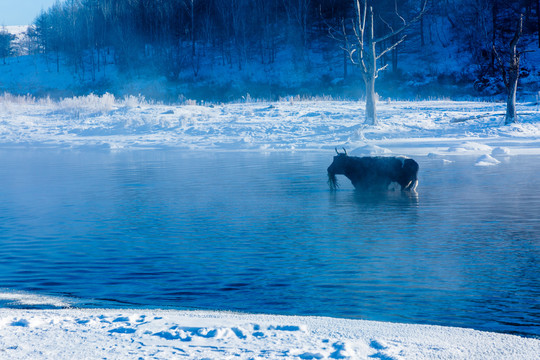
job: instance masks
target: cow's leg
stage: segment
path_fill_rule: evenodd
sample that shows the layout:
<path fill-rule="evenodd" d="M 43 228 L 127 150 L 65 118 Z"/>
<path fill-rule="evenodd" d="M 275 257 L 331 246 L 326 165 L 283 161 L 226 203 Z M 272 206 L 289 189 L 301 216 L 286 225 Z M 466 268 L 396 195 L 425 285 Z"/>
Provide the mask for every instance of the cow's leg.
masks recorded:
<path fill-rule="evenodd" d="M 408 182 L 405 186 L 403 184 L 402 187 L 402 191 L 405 191 L 416 192 L 416 188 L 418 184 L 418 180 L 416 179 L 417 180 L 412 180 Z"/>
<path fill-rule="evenodd" d="M 417 180 L 412 180 L 405 189 L 406 190 L 410 192 L 414 193 L 416 192 L 416 188 L 418 184 L 418 180 L 416 179 Z"/>
<path fill-rule="evenodd" d="M 413 181 L 409 181 L 406 185 L 400 184 L 401 185 L 401 189 L 402 191 L 407 190 L 408 190 L 408 189 L 410 186 L 412 182 Z"/>

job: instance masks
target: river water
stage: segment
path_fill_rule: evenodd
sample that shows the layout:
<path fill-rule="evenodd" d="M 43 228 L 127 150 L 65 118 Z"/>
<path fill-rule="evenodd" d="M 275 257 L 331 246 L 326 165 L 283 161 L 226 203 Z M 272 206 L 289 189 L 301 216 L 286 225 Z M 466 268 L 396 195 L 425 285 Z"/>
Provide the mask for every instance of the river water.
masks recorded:
<path fill-rule="evenodd" d="M 118 152 L 0 149 L 0 290 L 64 297 L 80 307 L 138 307 L 223 310 L 300 315 L 316 315 L 386 321 L 457 326 L 540 337 L 540 157 L 510 157 L 497 166 L 474 167 L 474 158 L 456 157 L 452 163 L 426 158 L 416 158 L 420 165 L 418 196 L 407 196 L 398 191 L 381 194 L 356 193 L 346 178 L 340 178 L 341 189 L 332 193 L 326 182 L 326 168 L 332 161 L 332 153 L 262 153 L 155 150 Z M 0 306 L 8 307 L 16 305 L 0 301 Z"/>

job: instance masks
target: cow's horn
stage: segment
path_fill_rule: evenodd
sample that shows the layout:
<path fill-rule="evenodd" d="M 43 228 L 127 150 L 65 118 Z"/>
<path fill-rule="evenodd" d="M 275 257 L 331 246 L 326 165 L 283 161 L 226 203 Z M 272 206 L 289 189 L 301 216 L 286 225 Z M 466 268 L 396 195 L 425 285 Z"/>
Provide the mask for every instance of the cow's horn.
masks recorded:
<path fill-rule="evenodd" d="M 337 149 L 337 147 L 335 147 L 335 150 L 338 155 L 339 155 L 339 153 Z"/>
<path fill-rule="evenodd" d="M 347 152 L 345 148 L 343 146 L 344 154 L 347 155 Z"/>

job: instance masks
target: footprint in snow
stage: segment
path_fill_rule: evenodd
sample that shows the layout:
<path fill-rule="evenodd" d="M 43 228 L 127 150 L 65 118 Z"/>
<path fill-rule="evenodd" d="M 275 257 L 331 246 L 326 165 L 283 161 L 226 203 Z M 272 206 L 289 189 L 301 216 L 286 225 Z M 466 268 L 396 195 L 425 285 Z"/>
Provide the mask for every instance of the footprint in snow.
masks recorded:
<path fill-rule="evenodd" d="M 325 356 L 319 353 L 306 352 L 296 356 L 300 358 L 301 359 L 305 359 L 309 360 L 316 359 L 323 359 L 324 357 Z"/>
<path fill-rule="evenodd" d="M 377 350 L 384 350 L 388 348 L 388 347 L 384 342 L 376 340 L 372 340 L 370 343 L 370 347 L 371 347 Z"/>
<path fill-rule="evenodd" d="M 332 345 L 335 350 L 333 353 L 331 353 L 329 357 L 333 359 L 342 359 L 351 358 L 353 355 L 351 350 L 348 344 L 340 341 L 333 344 Z"/>
<path fill-rule="evenodd" d="M 384 342 L 379 340 L 372 340 L 369 345 L 371 348 L 377 351 L 375 354 L 370 355 L 370 357 L 377 359 L 386 360 L 391 360 L 395 358 L 386 354 L 384 350 L 386 350 L 390 347 Z"/>
<path fill-rule="evenodd" d="M 230 328 L 195 328 L 172 326 L 169 330 L 153 333 L 152 335 L 160 337 L 167 340 L 172 340 L 191 341 L 193 337 L 212 338 L 219 339 L 233 337 L 235 336 L 240 339 L 247 339 L 247 330 L 238 327 Z"/>
<path fill-rule="evenodd" d="M 130 321 L 129 317 L 119 317 L 115 319 L 111 322 L 130 322 Z"/>
<path fill-rule="evenodd" d="M 155 336 L 160 337 L 166 340 L 178 340 L 186 342 L 188 342 L 192 340 L 192 338 L 189 334 L 182 330 L 174 330 L 170 331 L 163 331 L 155 333 L 152 335 Z"/>
<path fill-rule="evenodd" d="M 242 340 L 247 338 L 247 331 L 244 329 L 237 327 L 233 327 L 235 328 L 231 328 L 231 329 L 236 336 L 240 339 L 242 339 Z"/>
<path fill-rule="evenodd" d="M 109 330 L 109 333 L 118 333 L 127 334 L 131 334 L 136 332 L 136 329 L 125 327 L 120 327 L 113 329 Z"/>
<path fill-rule="evenodd" d="M 28 320 L 24 319 L 19 319 L 14 321 L 9 325 L 14 326 L 24 327 L 28 327 L 30 326 L 30 322 Z"/>
<path fill-rule="evenodd" d="M 306 331 L 306 330 L 304 326 L 284 325 L 279 325 L 277 326 L 270 326 L 269 325 L 268 330 L 288 331 L 294 332 L 297 331 Z"/>

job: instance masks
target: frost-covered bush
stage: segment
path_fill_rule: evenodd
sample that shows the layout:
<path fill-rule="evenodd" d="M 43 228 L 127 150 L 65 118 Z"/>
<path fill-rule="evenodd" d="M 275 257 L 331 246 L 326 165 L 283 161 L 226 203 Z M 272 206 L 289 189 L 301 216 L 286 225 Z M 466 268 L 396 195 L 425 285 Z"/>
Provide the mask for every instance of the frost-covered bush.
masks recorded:
<path fill-rule="evenodd" d="M 121 103 L 122 106 L 128 108 L 135 108 L 139 106 L 147 104 L 147 102 L 144 96 L 140 95 L 139 96 L 127 95 L 129 96 L 124 96 L 124 97 Z"/>
<path fill-rule="evenodd" d="M 182 105 L 197 105 L 197 101 L 192 99 L 190 99 L 186 97 L 182 94 L 180 94 L 177 99 L 178 103 Z"/>
<path fill-rule="evenodd" d="M 63 99 L 58 102 L 58 107 L 64 110 L 67 110 L 79 112 L 102 113 L 106 113 L 112 111 L 115 106 L 115 98 L 113 94 L 106 93 L 101 96 L 93 94 L 90 95 Z"/>
<path fill-rule="evenodd" d="M 50 104 L 50 98 L 45 98 L 37 100 L 34 96 L 28 94 L 26 95 L 15 95 L 5 92 L 0 95 L 0 111 L 8 114 L 12 113 L 13 108 L 22 107 L 29 105 L 36 105 L 34 104 L 45 105 Z"/>
<path fill-rule="evenodd" d="M 9 93 L 5 92 L 0 96 L 0 103 L 5 104 L 10 104 L 27 105 L 34 104 L 36 103 L 36 99 L 32 96 L 28 94 L 29 95 L 13 95 Z"/>

